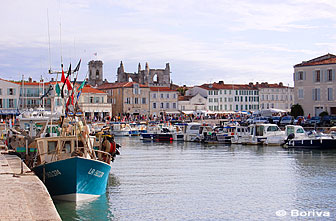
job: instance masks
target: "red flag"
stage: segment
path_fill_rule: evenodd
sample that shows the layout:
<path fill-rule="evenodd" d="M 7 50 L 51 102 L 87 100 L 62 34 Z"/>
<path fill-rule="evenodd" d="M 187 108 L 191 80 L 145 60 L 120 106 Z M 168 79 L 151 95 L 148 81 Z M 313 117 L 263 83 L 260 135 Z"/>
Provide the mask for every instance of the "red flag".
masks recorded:
<path fill-rule="evenodd" d="M 71 104 L 74 105 L 74 93 L 72 93 L 71 98 Z"/>
<path fill-rule="evenodd" d="M 64 71 L 62 66 L 62 71 L 61 82 L 64 82 L 65 80 L 65 76 Z"/>
<path fill-rule="evenodd" d="M 71 91 L 72 90 L 72 86 L 71 83 L 68 78 L 66 78 L 66 82 L 68 91 Z"/>

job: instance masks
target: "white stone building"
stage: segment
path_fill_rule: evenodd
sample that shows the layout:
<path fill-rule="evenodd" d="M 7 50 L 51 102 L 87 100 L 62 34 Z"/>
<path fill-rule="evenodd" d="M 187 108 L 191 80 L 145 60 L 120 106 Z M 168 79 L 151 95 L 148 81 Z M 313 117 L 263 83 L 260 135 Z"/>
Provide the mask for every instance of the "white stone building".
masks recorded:
<path fill-rule="evenodd" d="M 271 109 L 278 109 L 286 111 L 289 111 L 291 107 L 294 103 L 294 96 L 293 98 L 294 89 L 293 87 L 285 86 L 281 83 L 277 84 L 269 84 L 266 82 L 259 84 L 257 82 L 256 86 L 259 90 L 259 96 L 260 100 L 259 102 L 260 110 Z"/>
<path fill-rule="evenodd" d="M 207 109 L 207 99 L 200 95 L 201 94 L 197 94 L 193 96 L 179 96 L 178 101 L 178 110 L 181 111 L 206 111 Z"/>
<path fill-rule="evenodd" d="M 293 76 L 294 82 L 294 103 L 300 104 L 303 108 L 305 115 L 318 116 L 321 112 L 326 111 L 330 114 L 336 115 L 336 93 L 335 95 L 336 87 L 336 80 L 335 76 L 336 64 L 336 56 L 331 54 L 326 54 L 326 55 L 315 58 L 308 61 L 304 61 L 301 63 L 294 66 L 294 72 Z"/>
<path fill-rule="evenodd" d="M 159 116 L 161 112 L 162 113 L 178 113 L 178 91 L 172 90 L 168 87 L 150 87 L 149 96 L 149 111 L 151 115 Z"/>
<path fill-rule="evenodd" d="M 18 113 L 19 101 L 20 90 L 19 89 L 19 85 L 10 81 L 2 79 L 0 79 L 0 114 L 3 118 L 9 115 L 15 115 Z"/>

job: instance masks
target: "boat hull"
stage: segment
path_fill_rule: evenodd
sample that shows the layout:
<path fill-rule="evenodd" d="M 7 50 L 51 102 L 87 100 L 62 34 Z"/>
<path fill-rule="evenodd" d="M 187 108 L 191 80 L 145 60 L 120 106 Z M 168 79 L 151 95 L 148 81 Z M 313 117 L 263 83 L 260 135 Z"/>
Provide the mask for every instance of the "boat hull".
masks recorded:
<path fill-rule="evenodd" d="M 78 201 L 97 197 L 105 193 L 109 174 L 112 167 L 104 162 L 78 157 L 71 158 L 54 162 L 40 165 L 32 169 L 37 176 L 44 182 L 51 196 L 55 199 L 69 201 Z"/>
<path fill-rule="evenodd" d="M 310 139 L 294 140 L 290 140 L 286 146 L 287 148 L 306 149 L 336 149 L 336 139 L 335 139 L 329 138 L 331 139 Z"/>

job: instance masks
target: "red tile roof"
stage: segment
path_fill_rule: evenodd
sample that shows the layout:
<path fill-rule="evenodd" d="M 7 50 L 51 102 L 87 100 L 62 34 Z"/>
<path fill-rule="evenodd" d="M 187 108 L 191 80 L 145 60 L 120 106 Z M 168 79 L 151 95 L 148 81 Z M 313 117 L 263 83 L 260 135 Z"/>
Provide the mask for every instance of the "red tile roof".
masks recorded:
<path fill-rule="evenodd" d="M 188 101 L 194 96 L 179 96 L 178 99 L 178 101 Z"/>
<path fill-rule="evenodd" d="M 175 90 L 173 90 L 168 87 L 150 87 L 150 90 L 153 91 L 165 91 L 178 92 Z"/>
<path fill-rule="evenodd" d="M 85 85 L 82 90 L 82 93 L 93 93 L 106 94 L 106 93 L 102 91 L 92 87 L 93 86 L 87 85 Z"/>
<path fill-rule="evenodd" d="M 97 89 L 102 90 L 112 89 L 117 88 L 132 88 L 135 83 L 136 82 L 118 82 L 114 83 L 105 83 L 97 87 Z M 139 83 L 139 87 L 142 88 L 148 88 L 148 86 L 140 84 Z"/>
<path fill-rule="evenodd" d="M 200 87 L 207 90 L 218 90 L 222 89 L 233 90 L 243 90 L 241 89 L 248 90 L 254 90 L 256 89 L 255 85 L 243 84 L 230 84 L 218 83 L 214 83 L 212 84 L 204 84 L 197 87 Z"/>
<path fill-rule="evenodd" d="M 298 64 L 295 65 L 294 68 L 297 67 L 311 66 L 320 65 L 336 64 L 336 56 L 328 53 L 328 54 L 312 59 L 308 61 L 303 61 L 302 63 Z"/>

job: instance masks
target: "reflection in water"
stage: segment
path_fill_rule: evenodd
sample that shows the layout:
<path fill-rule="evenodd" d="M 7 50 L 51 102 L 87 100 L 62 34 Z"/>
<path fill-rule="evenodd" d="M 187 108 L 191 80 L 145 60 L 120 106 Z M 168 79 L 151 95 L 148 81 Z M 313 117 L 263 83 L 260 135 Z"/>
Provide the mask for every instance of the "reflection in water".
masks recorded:
<path fill-rule="evenodd" d="M 271 220 L 276 219 L 275 212 L 281 209 L 300 209 L 304 210 L 315 209 L 327 209 L 331 211 L 336 211 L 335 189 L 334 185 L 336 180 L 335 167 L 336 152 L 308 152 L 288 151 L 278 147 L 249 146 L 235 145 L 204 145 L 197 143 L 186 143 L 182 142 L 164 143 L 143 142 L 136 137 L 118 139 L 122 146 L 121 154 L 112 165 L 112 169 L 109 179 L 106 195 L 102 196 L 96 200 L 77 204 L 69 203 L 57 203 L 57 208 L 63 219 L 98 220 L 104 220 L 108 219 L 119 220 L 192 220 L 198 219 L 213 220 Z M 336 214 L 331 213 L 334 219 Z"/>

